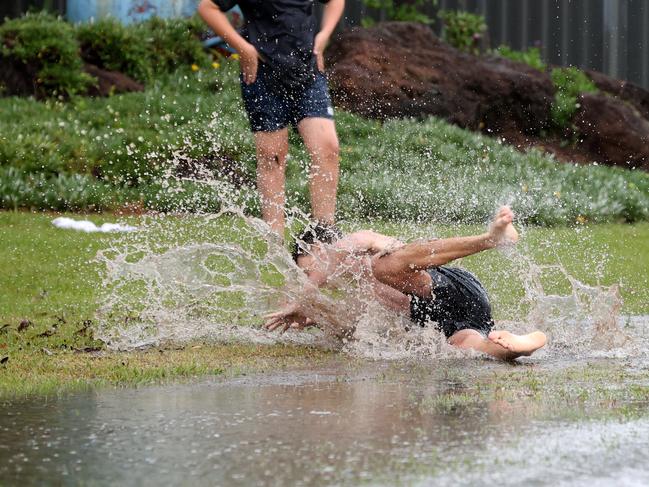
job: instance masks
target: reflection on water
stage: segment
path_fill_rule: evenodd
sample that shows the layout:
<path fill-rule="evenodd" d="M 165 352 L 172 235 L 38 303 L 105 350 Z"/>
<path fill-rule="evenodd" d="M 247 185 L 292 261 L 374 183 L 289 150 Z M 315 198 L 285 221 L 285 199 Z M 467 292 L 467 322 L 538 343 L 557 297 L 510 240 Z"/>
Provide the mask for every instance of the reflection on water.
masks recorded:
<path fill-rule="evenodd" d="M 201 484 L 208 485 L 309 485 L 369 483 L 391 485 L 397 482 L 426 485 L 517 484 L 523 480 L 538 485 L 570 482 L 574 485 L 645 485 L 649 480 L 649 404 L 640 384 L 641 395 L 626 397 L 600 394 L 596 401 L 582 395 L 597 386 L 598 377 L 587 376 L 592 383 L 577 390 L 570 372 L 552 380 L 557 388 L 544 392 L 534 374 L 547 365 L 531 362 L 516 366 L 480 361 L 446 360 L 430 366 L 377 363 L 348 365 L 316 371 L 283 373 L 267 376 L 138 389 L 104 390 L 55 399 L 18 401 L 0 406 L 0 479 L 3 484 L 46 483 L 119 485 Z M 520 382 L 511 390 L 493 383 L 513 380 L 514 373 Z M 492 387 L 486 395 L 482 387 Z"/>

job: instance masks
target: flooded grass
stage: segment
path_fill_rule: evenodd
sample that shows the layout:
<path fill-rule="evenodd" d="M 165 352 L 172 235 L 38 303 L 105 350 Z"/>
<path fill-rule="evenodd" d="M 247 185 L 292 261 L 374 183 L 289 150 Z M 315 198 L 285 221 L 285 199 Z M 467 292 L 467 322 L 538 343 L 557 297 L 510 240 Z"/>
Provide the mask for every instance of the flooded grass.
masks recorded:
<path fill-rule="evenodd" d="M 524 410 L 528 408 L 536 414 L 542 409 L 547 412 L 560 411 L 562 416 L 597 419 L 632 416 L 638 412 L 645 412 L 649 403 L 649 363 L 643 363 L 636 367 L 617 360 L 580 361 L 575 362 L 537 359 L 533 361 L 526 360 L 513 364 L 506 364 L 487 359 L 482 360 L 459 359 L 455 360 L 444 360 L 436 367 L 424 364 L 391 363 L 377 380 L 389 383 L 397 380 L 405 375 L 416 381 L 434 383 L 435 386 L 413 393 L 411 398 L 420 414 L 449 414 L 457 416 L 474 414 L 475 408 L 486 403 L 497 405 L 504 412 L 513 408 Z"/>

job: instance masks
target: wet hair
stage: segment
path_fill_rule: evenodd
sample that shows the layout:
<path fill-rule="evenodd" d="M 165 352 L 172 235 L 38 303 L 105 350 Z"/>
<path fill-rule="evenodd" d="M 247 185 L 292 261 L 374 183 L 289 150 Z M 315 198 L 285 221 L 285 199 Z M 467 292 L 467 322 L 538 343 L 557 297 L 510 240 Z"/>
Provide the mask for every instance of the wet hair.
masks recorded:
<path fill-rule="evenodd" d="M 292 254 L 293 260 L 297 263 L 298 257 L 303 256 L 310 255 L 310 247 L 315 243 L 325 243 L 329 244 L 334 242 L 342 236 L 342 233 L 335 225 L 319 222 L 308 224 L 300 235 L 296 237 Z"/>

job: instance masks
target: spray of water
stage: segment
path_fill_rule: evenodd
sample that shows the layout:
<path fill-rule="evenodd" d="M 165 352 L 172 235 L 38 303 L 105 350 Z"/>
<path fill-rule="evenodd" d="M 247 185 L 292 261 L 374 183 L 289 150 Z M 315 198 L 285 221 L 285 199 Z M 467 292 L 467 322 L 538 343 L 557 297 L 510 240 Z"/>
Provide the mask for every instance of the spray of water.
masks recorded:
<path fill-rule="evenodd" d="M 129 349 L 201 339 L 262 343 L 289 342 L 337 348 L 360 357 L 388 359 L 423 359 L 453 357 L 468 354 L 448 345 L 442 334 L 433 327 L 422 328 L 384 308 L 373 297 L 360 275 L 342 274 L 332 277 L 339 291 L 304 292 L 306 276 L 295 264 L 285 246 L 261 220 L 247 216 L 238 208 L 229 207 L 211 215 L 186 215 L 149 217 L 138 232 L 121 235 L 109 249 L 99 252 L 98 257 L 105 265 L 103 305 L 100 310 L 96 335 L 114 349 Z M 514 332 L 525 333 L 538 328 L 550 337 L 549 353 L 589 356 L 614 352 L 626 356 L 637 351 L 619 325 L 620 296 L 617 287 L 588 286 L 573 278 L 559 265 L 545 266 L 537 264 L 523 251 L 513 251 L 509 257 L 515 262 L 516 274 L 522 282 L 529 311 L 522 319 L 497 325 Z M 280 335 L 261 329 L 263 315 L 278 309 L 285 301 L 300 299 L 320 328 Z M 541 276 L 549 270 L 561 272 L 570 284 L 571 292 L 563 295 L 545 293 Z M 293 229 L 304 223 L 305 217 L 296 211 L 288 223 Z"/>

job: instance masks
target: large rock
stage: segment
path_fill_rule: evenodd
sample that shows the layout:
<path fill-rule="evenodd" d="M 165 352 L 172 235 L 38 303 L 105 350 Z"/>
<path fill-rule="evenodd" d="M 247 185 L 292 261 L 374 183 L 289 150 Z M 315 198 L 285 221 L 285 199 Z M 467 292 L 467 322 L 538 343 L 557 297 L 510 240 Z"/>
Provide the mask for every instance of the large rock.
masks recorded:
<path fill-rule="evenodd" d="M 0 96 L 30 96 L 45 97 L 46 95 L 36 81 L 38 77 L 38 70 L 29 64 L 15 61 L 7 57 L 0 57 Z M 84 64 L 84 71 L 96 79 L 96 83 L 90 86 L 85 94 L 92 96 L 107 96 L 122 93 L 144 91 L 144 86 L 125 75 L 119 72 L 105 70 L 91 64 Z"/>
<path fill-rule="evenodd" d="M 524 134 L 536 134 L 549 124 L 551 106 L 554 96 L 553 83 L 548 75 L 522 64 L 499 58 L 485 58 L 462 53 L 438 39 L 428 27 L 417 23 L 389 22 L 379 24 L 372 28 L 354 28 L 339 35 L 327 49 L 328 62 L 331 67 L 330 78 L 332 94 L 336 105 L 368 117 L 383 119 L 393 117 L 436 115 L 465 128 L 492 133 L 518 131 Z"/>
<path fill-rule="evenodd" d="M 649 120 L 649 91 L 642 88 L 628 81 L 616 79 L 595 71 L 587 71 L 587 74 L 595 84 L 599 90 L 603 91 L 633 105 L 644 118 Z"/>
<path fill-rule="evenodd" d="M 91 86 L 86 93 L 90 96 L 109 96 L 115 94 L 131 92 L 140 92 L 144 90 L 144 86 L 126 75 L 119 72 L 102 69 L 92 64 L 85 64 L 84 67 L 85 72 L 91 75 L 97 80 L 95 85 Z"/>
<path fill-rule="evenodd" d="M 621 102 L 604 93 L 585 93 L 580 96 L 579 103 L 580 107 L 574 118 L 573 122 L 580 133 L 582 141 L 579 146 L 590 153 L 593 159 L 605 163 L 630 168 L 640 168 L 649 171 L 649 121 L 636 109 L 632 105 Z"/>

